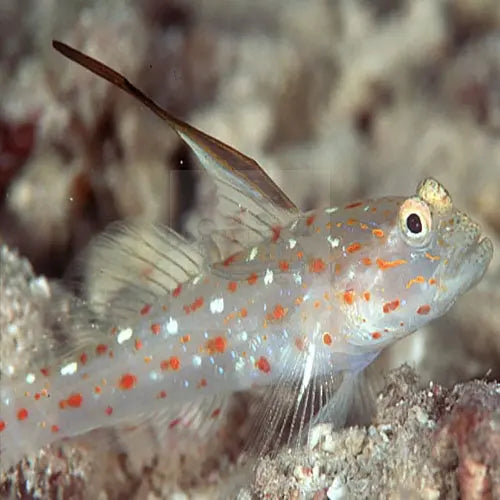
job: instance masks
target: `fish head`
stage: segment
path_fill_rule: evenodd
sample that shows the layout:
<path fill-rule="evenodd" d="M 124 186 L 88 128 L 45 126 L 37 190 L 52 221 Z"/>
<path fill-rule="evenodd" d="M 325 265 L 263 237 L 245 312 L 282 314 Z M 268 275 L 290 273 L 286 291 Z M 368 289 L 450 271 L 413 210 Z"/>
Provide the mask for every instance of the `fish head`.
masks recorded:
<path fill-rule="evenodd" d="M 419 184 L 416 194 L 408 198 L 388 198 L 372 202 L 378 208 L 372 216 L 375 220 L 377 229 L 368 233 L 355 262 L 350 265 L 349 276 L 344 275 L 344 287 L 353 289 L 358 297 L 354 308 L 344 307 L 348 318 L 344 332 L 350 344 L 379 348 L 418 329 L 430 321 L 445 314 L 458 298 L 478 282 L 483 276 L 492 258 L 493 248 L 491 240 L 481 235 L 481 227 L 467 215 L 455 207 L 446 189 L 436 179 L 428 178 Z"/>

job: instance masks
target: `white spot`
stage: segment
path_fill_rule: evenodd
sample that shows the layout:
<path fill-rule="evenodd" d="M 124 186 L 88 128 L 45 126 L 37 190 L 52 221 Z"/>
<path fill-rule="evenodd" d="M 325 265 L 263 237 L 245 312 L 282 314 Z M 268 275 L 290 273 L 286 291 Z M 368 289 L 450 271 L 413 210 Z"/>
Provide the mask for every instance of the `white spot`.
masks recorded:
<path fill-rule="evenodd" d="M 291 238 L 288 240 L 289 248 L 292 249 L 296 246 L 297 241 L 295 239 Z"/>
<path fill-rule="evenodd" d="M 338 238 L 334 238 L 330 235 L 328 235 L 327 239 L 333 249 L 339 247 L 340 243 L 340 239 Z"/>
<path fill-rule="evenodd" d="M 223 312 L 224 308 L 224 301 L 223 297 L 219 297 L 214 299 L 210 302 L 210 310 L 212 314 L 221 313 Z"/>
<path fill-rule="evenodd" d="M 267 269 L 264 278 L 264 284 L 267 285 L 273 282 L 273 271 L 269 269 Z"/>
<path fill-rule="evenodd" d="M 13 365 L 9 365 L 7 368 L 7 371 L 9 375 L 13 375 L 15 371 L 14 367 Z"/>
<path fill-rule="evenodd" d="M 32 373 L 30 373 L 26 375 L 26 382 L 29 384 L 31 384 L 35 382 L 36 378 L 34 374 Z"/>
<path fill-rule="evenodd" d="M 201 366 L 202 362 L 202 358 L 198 355 L 194 355 L 192 358 L 192 362 L 194 366 L 198 367 Z"/>
<path fill-rule="evenodd" d="M 70 375 L 75 373 L 76 372 L 78 367 L 77 362 L 72 362 L 62 367 L 60 371 L 61 375 Z"/>
<path fill-rule="evenodd" d="M 258 247 L 252 247 L 252 250 L 251 248 L 250 253 L 248 259 L 249 261 L 253 261 L 256 257 L 258 253 Z"/>
<path fill-rule="evenodd" d="M 133 331 L 131 327 L 121 330 L 117 336 L 117 342 L 120 344 L 128 340 L 132 337 L 133 333 Z"/>
<path fill-rule="evenodd" d="M 240 339 L 244 342 L 248 340 L 248 335 L 246 331 L 242 331 L 240 335 Z"/>
<path fill-rule="evenodd" d="M 336 212 L 337 210 L 338 212 L 338 207 L 333 207 L 325 209 L 325 212 L 328 214 L 332 214 Z"/>
<path fill-rule="evenodd" d="M 243 357 L 239 357 L 234 366 L 236 371 L 238 372 L 242 370 L 245 366 L 245 360 Z"/>
<path fill-rule="evenodd" d="M 300 273 L 294 273 L 293 277 L 296 284 L 301 285 L 302 283 L 302 277 Z"/>
<path fill-rule="evenodd" d="M 197 275 L 193 280 L 193 284 L 195 285 L 199 283 L 201 281 L 202 277 L 201 275 Z"/>
<path fill-rule="evenodd" d="M 177 334 L 178 332 L 178 323 L 174 318 L 170 317 L 166 325 L 166 327 L 167 333 L 172 334 Z"/>
<path fill-rule="evenodd" d="M 149 374 L 149 378 L 154 381 L 156 381 L 160 378 L 158 372 L 154 371 L 151 371 Z"/>

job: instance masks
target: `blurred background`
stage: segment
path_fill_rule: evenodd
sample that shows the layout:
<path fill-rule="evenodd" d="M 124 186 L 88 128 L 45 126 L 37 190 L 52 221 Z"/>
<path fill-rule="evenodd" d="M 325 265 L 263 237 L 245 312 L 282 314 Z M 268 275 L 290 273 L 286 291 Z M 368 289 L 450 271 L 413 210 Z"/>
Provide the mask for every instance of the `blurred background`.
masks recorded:
<path fill-rule="evenodd" d="M 19 252 L 33 267 L 33 274 L 59 280 L 90 239 L 115 220 L 134 218 L 165 223 L 188 235 L 197 226 L 206 189 L 195 160 L 174 133 L 129 97 L 57 54 L 50 45 L 57 38 L 103 61 L 124 74 L 161 105 L 196 126 L 256 159 L 301 209 L 340 204 L 367 196 L 411 194 L 422 177 L 433 175 L 447 187 L 457 205 L 477 219 L 496 246 L 496 255 L 484 280 L 458 302 L 445 318 L 394 346 L 379 362 L 387 368 L 406 361 L 416 368 L 423 384 L 431 380 L 448 385 L 478 377 L 500 377 L 500 8 L 499 0 L 252 0 L 148 0 L 122 1 L 7 0 L 0 2 L 0 242 Z"/>

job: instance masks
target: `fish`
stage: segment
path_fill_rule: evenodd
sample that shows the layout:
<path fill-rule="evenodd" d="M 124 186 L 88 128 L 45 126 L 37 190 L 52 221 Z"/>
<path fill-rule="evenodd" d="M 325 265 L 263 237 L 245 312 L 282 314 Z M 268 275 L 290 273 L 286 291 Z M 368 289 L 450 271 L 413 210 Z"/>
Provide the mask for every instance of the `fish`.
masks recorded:
<path fill-rule="evenodd" d="M 493 245 L 476 222 L 456 207 L 444 186 L 433 178 L 424 178 L 412 195 L 359 200 L 341 206 L 301 211 L 254 160 L 163 110 L 122 75 L 101 62 L 61 42 L 53 41 L 55 50 L 131 95 L 165 121 L 190 147 L 215 186 L 218 201 L 213 212 L 202 221 L 198 237 L 188 240 L 166 226 L 117 222 L 92 243 L 86 256 L 84 279 L 85 296 L 76 300 L 68 324 L 72 345 L 55 353 L 55 362 L 30 366 L 30 371 L 3 378 L 0 389 L 0 462 L 8 468 L 27 454 L 64 439 L 80 436 L 96 429 L 118 426 L 137 426 L 149 421 L 161 422 L 164 431 L 209 425 L 222 414 L 229 398 L 240 391 L 256 391 L 261 395 L 251 442 L 262 452 L 293 443 L 300 436 L 307 435 L 318 421 L 343 425 L 368 367 L 384 349 L 446 313 L 459 297 L 481 280 L 493 256 Z"/>

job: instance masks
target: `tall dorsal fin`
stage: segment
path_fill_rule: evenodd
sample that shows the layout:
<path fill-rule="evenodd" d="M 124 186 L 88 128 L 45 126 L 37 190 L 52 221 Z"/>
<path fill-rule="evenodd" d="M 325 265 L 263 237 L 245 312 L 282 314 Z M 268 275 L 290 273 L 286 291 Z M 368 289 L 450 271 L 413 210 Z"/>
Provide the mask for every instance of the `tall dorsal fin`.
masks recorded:
<path fill-rule="evenodd" d="M 251 187 L 256 201 L 265 201 L 287 212 L 298 213 L 298 208 L 262 169 L 255 160 L 246 156 L 240 152 L 179 119 L 166 110 L 162 108 L 118 72 L 99 61 L 61 42 L 53 40 L 52 44 L 54 48 L 63 55 L 120 88 L 138 100 L 168 124 L 189 146 L 194 152 L 202 164 L 212 175 L 233 185 L 245 190 Z"/>
<path fill-rule="evenodd" d="M 225 258 L 249 245 L 254 244 L 273 234 L 274 229 L 287 225 L 301 213 L 297 207 L 256 162 L 238 151 L 181 120 L 162 108 L 131 83 L 122 75 L 101 62 L 59 41 L 53 41 L 53 47 L 63 55 L 123 90 L 138 100 L 163 120 L 186 142 L 216 185 L 217 193 L 217 204 L 215 213 L 211 215 L 214 225 L 210 235 L 203 237 L 209 260 L 213 262 Z"/>

